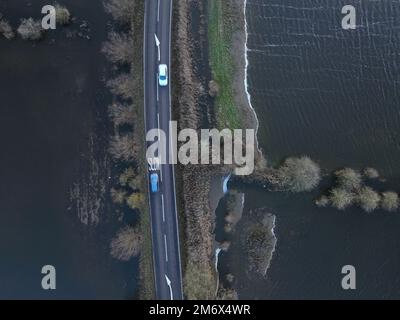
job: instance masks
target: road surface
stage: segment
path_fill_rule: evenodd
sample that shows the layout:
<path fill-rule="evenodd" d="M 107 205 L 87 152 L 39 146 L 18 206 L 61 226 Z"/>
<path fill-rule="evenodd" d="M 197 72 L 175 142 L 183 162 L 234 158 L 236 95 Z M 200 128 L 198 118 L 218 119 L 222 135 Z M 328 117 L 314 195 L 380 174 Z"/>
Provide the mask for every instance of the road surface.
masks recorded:
<path fill-rule="evenodd" d="M 156 299 L 164 300 L 169 299 L 183 299 L 179 236 L 179 231 L 176 206 L 175 185 L 174 169 L 173 165 L 162 165 L 159 173 L 160 181 L 160 189 L 158 193 L 151 193 L 149 188 L 152 235 L 153 255 Z M 145 118 L 146 131 L 153 129 L 162 129 L 169 137 L 169 122 L 171 118 L 171 93 L 170 84 L 166 87 L 158 87 L 157 73 L 159 63 L 170 65 L 172 8 L 172 0 L 145 0 L 144 50 L 143 54 L 144 64 L 144 90 Z M 159 42 L 159 48 L 156 44 L 156 36 Z M 168 142 L 167 155 L 170 152 Z"/>

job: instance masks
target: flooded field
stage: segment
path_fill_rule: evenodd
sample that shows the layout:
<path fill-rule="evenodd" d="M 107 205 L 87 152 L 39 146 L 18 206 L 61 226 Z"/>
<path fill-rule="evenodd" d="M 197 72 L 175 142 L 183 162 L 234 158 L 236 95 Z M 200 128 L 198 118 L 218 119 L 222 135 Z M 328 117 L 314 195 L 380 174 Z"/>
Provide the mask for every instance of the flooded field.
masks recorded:
<path fill-rule="evenodd" d="M 319 163 L 326 177 L 322 185 L 322 190 L 331 184 L 329 175 L 333 170 L 346 166 L 361 169 L 367 166 L 376 167 L 385 181 L 373 186 L 379 191 L 390 189 L 400 192 L 400 111 L 399 53 L 400 43 L 400 5 L 398 1 L 363 1 L 358 7 L 358 28 L 354 31 L 344 31 L 341 27 L 341 9 L 348 1 L 287 0 L 248 0 L 247 15 L 249 38 L 249 90 L 260 121 L 259 139 L 260 145 L 270 163 L 276 164 L 286 157 L 307 154 Z M 329 208 L 319 209 L 313 205 L 313 199 L 320 194 L 321 190 L 308 194 L 269 193 L 256 187 L 234 186 L 245 192 L 244 219 L 254 208 L 267 207 L 276 217 L 276 229 L 277 244 L 266 278 L 249 278 L 244 271 L 246 267 L 242 259 L 243 249 L 236 234 L 230 253 L 223 255 L 221 260 L 226 271 L 235 274 L 240 298 L 250 299 L 307 298 L 400 298 L 400 278 L 397 272 L 400 266 L 400 214 L 380 211 L 368 214 L 354 207 L 342 212 Z M 357 290 L 347 292 L 341 288 L 342 265 L 355 265 L 357 272 Z"/>
<path fill-rule="evenodd" d="M 110 72 L 110 67 L 100 50 L 110 26 L 101 1 L 81 1 L 67 0 L 62 3 L 71 11 L 75 21 L 69 26 L 48 32 L 42 41 L 35 43 L 17 38 L 13 40 L 0 39 L 0 138 L 2 149 L 0 160 L 1 189 L 0 194 L 0 250 L 2 262 L 0 266 L 0 298 L 112 298 L 134 298 L 137 293 L 137 260 L 133 259 L 128 263 L 119 263 L 109 255 L 109 244 L 117 229 L 119 213 L 115 211 L 109 198 L 110 177 L 114 168 L 107 151 L 111 130 L 106 107 L 112 101 L 104 84 Z M 1 0 L 0 11 L 15 29 L 21 18 L 41 18 L 41 8 L 47 1 Z M 42 265 L 55 265 L 57 273 L 57 290 L 45 291 L 41 289 Z"/>

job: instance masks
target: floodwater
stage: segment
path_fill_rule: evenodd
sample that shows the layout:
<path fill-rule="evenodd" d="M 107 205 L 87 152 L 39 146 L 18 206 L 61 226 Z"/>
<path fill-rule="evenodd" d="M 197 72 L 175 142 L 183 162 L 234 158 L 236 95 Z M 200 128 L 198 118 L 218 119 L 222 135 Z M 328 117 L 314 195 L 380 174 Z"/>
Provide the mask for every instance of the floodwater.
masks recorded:
<path fill-rule="evenodd" d="M 101 44 L 106 38 L 109 27 L 107 23 L 110 19 L 104 12 L 101 1 L 82 1 L 66 0 L 61 2 L 68 7 L 76 19 L 71 26 L 48 32 L 44 40 L 37 43 L 17 39 L 10 41 L 0 38 L 0 142 L 1 146 L 0 167 L 0 298 L 34 298 L 61 299 L 70 298 L 95 299 L 135 298 L 137 293 L 137 259 L 127 263 L 116 262 L 109 254 L 109 241 L 120 226 L 118 221 L 119 215 L 111 205 L 108 195 L 110 173 L 114 168 L 107 154 L 107 143 L 111 131 L 107 115 L 107 104 L 112 100 L 104 86 L 104 81 L 110 74 L 110 66 L 100 52 Z M 16 29 L 20 18 L 30 17 L 41 18 L 41 7 L 49 2 L 43 1 L 1 0 L 0 11 Z M 56 290 L 45 291 L 41 287 L 43 265 L 53 265 L 56 269 Z M 83 23 L 88 25 L 83 32 L 83 36 L 89 35 L 90 39 L 77 36 L 70 38 L 66 36 L 69 31 L 81 31 L 78 26 Z"/>
<path fill-rule="evenodd" d="M 349 1 L 331 0 L 248 0 L 247 8 L 249 61 L 248 79 L 252 103 L 260 119 L 259 143 L 270 163 L 276 164 L 287 156 L 305 154 L 316 160 L 327 175 L 336 169 L 345 166 L 361 169 L 367 166 L 376 167 L 386 181 L 374 185 L 380 192 L 391 188 L 400 192 L 400 84 L 399 80 L 400 54 L 400 2 L 395 0 L 375 1 L 351 1 L 357 9 L 357 29 L 344 31 L 341 27 L 342 9 Z M 246 277 L 240 244 L 234 241 L 231 252 L 221 258 L 224 270 L 235 275 L 240 298 L 251 299 L 355 298 L 400 299 L 400 214 L 377 211 L 368 215 L 356 207 L 340 212 L 330 208 L 317 209 L 312 201 L 322 190 L 309 194 L 270 193 L 254 187 L 236 186 L 246 193 L 244 217 L 253 209 L 266 206 L 276 217 L 277 246 L 266 279 Z M 356 269 L 356 290 L 343 290 L 341 286 L 343 265 L 353 265 Z M 323 180 L 322 189 L 328 187 L 330 182 L 329 176 Z"/>

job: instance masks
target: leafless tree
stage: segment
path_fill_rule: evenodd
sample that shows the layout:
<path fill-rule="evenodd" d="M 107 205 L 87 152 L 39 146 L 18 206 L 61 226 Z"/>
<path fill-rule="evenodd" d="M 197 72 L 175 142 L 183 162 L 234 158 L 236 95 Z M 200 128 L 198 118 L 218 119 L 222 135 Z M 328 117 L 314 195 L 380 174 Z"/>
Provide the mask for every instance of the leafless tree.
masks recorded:
<path fill-rule="evenodd" d="M 38 40 L 42 37 L 43 33 L 43 31 L 40 20 L 34 20 L 33 18 L 30 18 L 26 19 L 22 19 L 21 22 L 20 26 L 18 27 L 17 31 L 24 40 Z"/>
<path fill-rule="evenodd" d="M 131 34 L 111 32 L 108 37 L 108 40 L 103 44 L 102 51 L 110 61 L 110 62 L 118 64 L 129 64 L 132 62 L 134 49 L 133 44 L 133 39 Z"/>
<path fill-rule="evenodd" d="M 140 251 L 142 236 L 138 228 L 128 227 L 124 227 L 119 231 L 114 239 L 112 239 L 110 246 L 111 255 L 115 258 L 123 261 L 127 261 L 131 258 L 138 255 Z"/>

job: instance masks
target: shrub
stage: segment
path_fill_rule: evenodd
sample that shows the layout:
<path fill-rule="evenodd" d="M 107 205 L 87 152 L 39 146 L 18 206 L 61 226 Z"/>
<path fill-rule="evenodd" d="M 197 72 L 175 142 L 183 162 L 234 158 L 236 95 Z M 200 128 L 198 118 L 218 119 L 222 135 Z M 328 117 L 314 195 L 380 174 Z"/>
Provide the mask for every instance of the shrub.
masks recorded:
<path fill-rule="evenodd" d="M 129 186 L 129 182 L 133 179 L 135 179 L 136 175 L 136 171 L 131 167 L 125 169 L 123 173 L 120 175 L 119 180 L 119 184 L 124 187 Z"/>
<path fill-rule="evenodd" d="M 186 268 L 184 278 L 184 290 L 189 300 L 210 300 L 215 298 L 215 281 L 213 272 L 208 264 L 204 263 L 197 263 L 189 262 Z"/>
<path fill-rule="evenodd" d="M 111 139 L 109 150 L 110 154 L 114 157 L 114 159 L 125 161 L 130 161 L 134 160 L 136 148 L 134 139 L 132 134 L 124 135 L 122 136 L 118 134 Z"/>
<path fill-rule="evenodd" d="M 135 115 L 134 110 L 132 105 L 120 104 L 114 104 L 108 107 L 110 116 L 113 120 L 115 126 L 119 126 L 124 124 L 133 125 L 135 119 Z"/>
<path fill-rule="evenodd" d="M 122 24 L 127 24 L 131 22 L 131 16 L 132 18 L 134 12 L 135 2 L 134 0 L 108 0 L 104 2 L 104 5 L 106 12 L 112 15 L 113 19 L 117 21 Z"/>
<path fill-rule="evenodd" d="M 358 201 L 361 208 L 367 212 L 371 212 L 378 208 L 380 200 L 380 195 L 370 187 L 363 187 L 358 193 Z"/>
<path fill-rule="evenodd" d="M 111 198 L 114 203 L 122 205 L 124 202 L 126 194 L 126 192 L 122 190 L 118 189 L 116 189 L 112 188 L 110 192 L 111 194 Z"/>
<path fill-rule="evenodd" d="M 134 90 L 135 86 L 134 84 L 133 77 L 129 74 L 122 74 L 117 77 L 108 81 L 107 85 L 112 93 L 126 100 L 133 99 L 134 97 Z"/>
<path fill-rule="evenodd" d="M 144 194 L 140 193 L 132 193 L 127 199 L 127 205 L 132 209 L 141 209 L 144 204 L 145 198 Z"/>
<path fill-rule="evenodd" d="M 277 169 L 276 178 L 277 181 L 280 186 L 293 192 L 298 192 L 309 191 L 317 187 L 321 179 L 320 174 L 320 169 L 318 165 L 308 157 L 304 156 L 299 158 L 290 158 L 286 159 L 282 165 Z"/>
<path fill-rule="evenodd" d="M 133 39 L 131 34 L 120 34 L 115 32 L 111 32 L 108 37 L 108 41 L 103 44 L 102 51 L 106 56 L 112 63 L 123 64 L 128 64 L 132 62 L 134 49 L 133 43 Z"/>
<path fill-rule="evenodd" d="M 115 258 L 123 261 L 127 261 L 134 256 L 139 255 L 142 237 L 138 228 L 125 227 L 119 231 L 114 239 L 112 239 L 110 246 L 111 255 Z"/>
<path fill-rule="evenodd" d="M 369 167 L 367 169 L 366 167 L 363 171 L 364 176 L 369 179 L 375 179 L 379 178 L 379 173 L 376 169 Z"/>
<path fill-rule="evenodd" d="M 41 25 L 41 21 L 32 19 L 33 18 L 29 18 L 27 19 L 22 19 L 21 22 L 20 26 L 18 27 L 17 31 L 24 40 L 38 40 L 42 37 L 43 33 L 43 30 Z"/>
<path fill-rule="evenodd" d="M 392 212 L 397 210 L 399 206 L 399 197 L 397 193 L 396 192 L 388 191 L 383 193 L 382 192 L 382 197 L 381 204 L 382 208 L 387 211 Z"/>
<path fill-rule="evenodd" d="M 354 200 L 354 194 L 351 192 L 345 189 L 341 188 L 335 188 L 330 191 L 329 198 L 330 202 L 331 202 L 333 207 L 337 208 L 339 210 L 343 210 L 347 208 L 349 206 L 353 204 Z"/>
<path fill-rule="evenodd" d="M 2 14 L 0 14 L 0 34 L 2 34 L 6 39 L 10 39 L 14 38 L 15 34 L 14 33 L 11 26 L 8 21 L 2 18 Z"/>
<path fill-rule="evenodd" d="M 214 80 L 210 80 L 212 81 L 209 81 L 209 94 L 211 97 L 215 97 L 219 95 L 220 91 L 220 87 L 218 83 Z"/>
<path fill-rule="evenodd" d="M 54 5 L 56 12 L 56 20 L 57 24 L 64 25 L 69 24 L 71 19 L 71 16 L 69 11 L 66 7 L 57 3 Z"/>
<path fill-rule="evenodd" d="M 336 177 L 339 187 L 351 191 L 356 190 L 360 188 L 362 182 L 362 178 L 360 173 L 350 168 L 346 168 L 339 170 L 334 173 Z"/>

